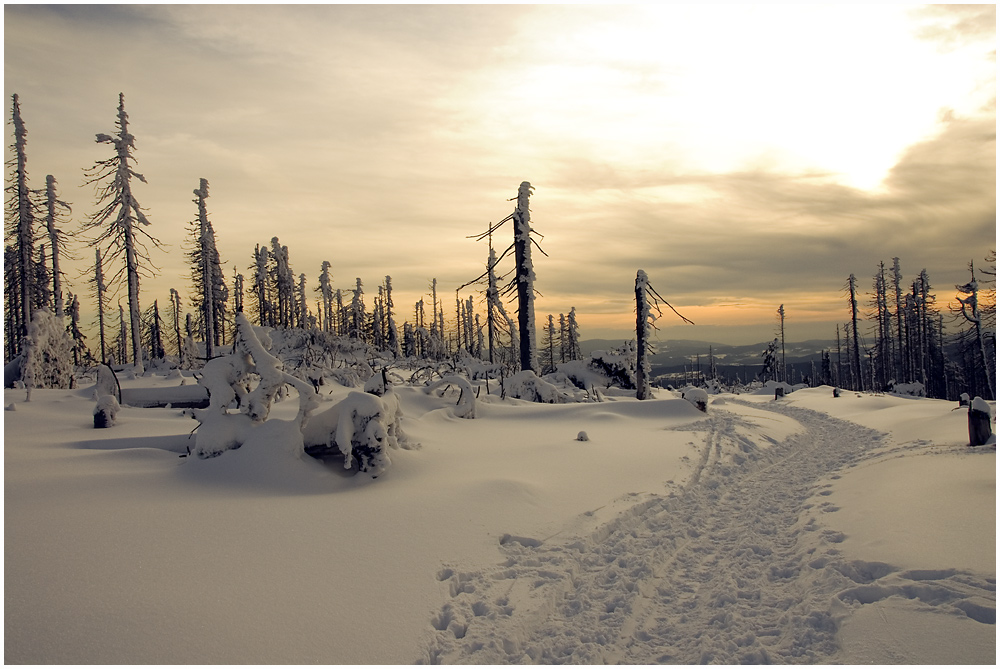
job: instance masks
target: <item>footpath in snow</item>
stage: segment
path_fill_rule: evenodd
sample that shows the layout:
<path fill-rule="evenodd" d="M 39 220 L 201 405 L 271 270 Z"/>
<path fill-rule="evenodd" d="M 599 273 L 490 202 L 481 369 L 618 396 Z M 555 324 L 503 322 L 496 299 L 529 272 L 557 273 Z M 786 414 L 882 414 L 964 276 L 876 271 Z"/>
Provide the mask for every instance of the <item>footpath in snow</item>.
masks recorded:
<path fill-rule="evenodd" d="M 837 630 L 856 610 L 887 600 L 913 600 L 926 613 L 942 613 L 921 625 L 960 635 L 969 643 L 960 656 L 946 654 L 936 661 L 991 663 L 995 654 L 995 576 L 950 569 L 902 569 L 884 562 L 852 559 L 840 549 L 846 534 L 828 526 L 823 517 L 840 509 L 828 500 L 839 472 L 881 451 L 885 435 L 857 424 L 779 402 L 754 405 L 796 420 L 805 430 L 767 450 L 755 448 L 742 437 L 740 417 L 716 405 L 702 427 L 708 432 L 696 472 L 682 491 L 641 504 L 590 535 L 560 542 L 509 536 L 503 545 L 507 560 L 495 568 L 469 573 L 446 567 L 438 576 L 448 587 L 448 600 L 431 621 L 435 630 L 422 661 L 433 663 L 619 663 L 636 664 L 901 662 L 921 661 L 905 643 L 892 657 L 892 638 L 873 641 L 855 628 L 847 640 Z M 864 655 L 879 645 L 883 656 Z M 729 398 L 731 409 L 747 404 Z"/>
<path fill-rule="evenodd" d="M 184 457 L 195 422 L 182 409 L 123 406 L 113 429 L 94 430 L 92 387 L 69 390 L 5 391 L 5 661 L 16 664 L 147 664 L 656 663 L 993 663 L 995 659 L 995 447 L 968 448 L 964 411 L 947 401 L 847 393 L 834 400 L 830 388 L 801 389 L 778 401 L 767 395 L 713 395 L 706 414 L 668 390 L 645 402 L 621 395 L 600 402 L 551 405 L 501 399 L 482 390 L 472 421 L 455 414 L 460 391 L 401 385 L 402 427 L 417 448 L 392 450 L 392 466 L 377 479 L 348 475 L 339 464 L 245 448 L 206 460 Z M 174 374 L 121 380 L 130 395 L 189 392 L 191 377 Z M 298 409 L 294 395 L 274 406 L 268 434 L 286 434 Z M 352 389 L 332 383 L 324 387 L 324 405 L 343 399 Z"/>

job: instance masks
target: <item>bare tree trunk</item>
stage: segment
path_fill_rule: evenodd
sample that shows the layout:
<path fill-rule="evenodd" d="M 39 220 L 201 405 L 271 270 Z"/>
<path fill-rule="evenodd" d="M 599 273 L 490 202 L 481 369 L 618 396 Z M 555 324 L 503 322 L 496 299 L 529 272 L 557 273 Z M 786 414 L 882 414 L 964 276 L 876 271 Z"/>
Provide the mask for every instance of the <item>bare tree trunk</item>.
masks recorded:
<path fill-rule="evenodd" d="M 519 187 L 517 199 L 517 207 L 514 213 L 514 236 L 516 281 L 518 300 L 518 328 L 520 343 L 520 362 L 522 370 L 530 370 L 538 374 L 534 310 L 534 285 L 535 276 L 531 259 L 531 253 L 529 197 L 532 189 L 530 183 L 525 181 Z"/>
<path fill-rule="evenodd" d="M 52 263 L 53 273 L 52 277 L 53 295 L 53 301 L 55 309 L 55 314 L 58 319 L 62 319 L 64 315 L 64 308 L 61 284 L 61 276 L 59 264 L 59 253 L 62 245 L 59 236 L 59 232 L 56 228 L 57 216 L 57 205 L 67 206 L 56 198 L 55 189 L 56 181 L 52 175 L 46 175 L 46 225 L 52 251 Z"/>
<path fill-rule="evenodd" d="M 106 288 L 104 282 L 101 253 L 99 249 L 95 249 L 96 260 L 95 261 L 95 287 L 97 296 L 97 300 L 99 324 L 99 331 L 101 351 L 101 362 L 107 365 L 107 355 L 105 331 L 105 292 Z"/>
<path fill-rule="evenodd" d="M 852 317 L 851 321 L 853 346 L 852 355 L 853 375 L 857 385 L 856 390 L 862 390 L 863 383 L 861 370 L 859 337 L 857 324 L 858 318 L 858 311 L 856 295 L 856 278 L 852 273 L 849 278 L 850 301 Z"/>
<path fill-rule="evenodd" d="M 647 295 L 648 278 L 644 270 L 638 270 L 635 288 L 636 310 L 637 360 L 636 371 L 636 377 L 637 399 L 642 400 L 651 399 L 652 393 L 649 376 L 650 369 L 647 354 L 649 343 L 649 332 L 650 310 Z"/>
<path fill-rule="evenodd" d="M 28 329 L 31 322 L 31 301 L 33 282 L 33 210 L 27 181 L 26 162 L 26 129 L 20 115 L 18 94 L 13 94 L 12 117 L 15 134 L 15 183 L 17 202 L 17 219 L 16 223 L 18 255 L 18 265 L 21 311 L 19 338 L 27 335 Z"/>

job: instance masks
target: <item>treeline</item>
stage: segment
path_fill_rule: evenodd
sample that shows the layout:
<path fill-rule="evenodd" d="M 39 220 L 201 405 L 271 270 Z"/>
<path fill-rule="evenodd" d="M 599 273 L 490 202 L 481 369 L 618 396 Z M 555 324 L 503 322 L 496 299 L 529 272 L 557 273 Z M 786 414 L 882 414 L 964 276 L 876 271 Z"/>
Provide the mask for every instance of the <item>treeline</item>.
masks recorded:
<path fill-rule="evenodd" d="M 822 381 L 848 389 L 881 391 L 903 384 L 920 384 L 923 393 L 930 397 L 957 400 L 962 393 L 994 399 L 996 335 L 995 249 L 986 259 L 989 268 L 978 268 L 969 261 L 969 283 L 956 286 L 957 296 L 942 310 L 939 306 L 926 269 L 906 284 L 903 279 L 899 258 L 894 258 L 890 268 L 883 261 L 871 281 L 872 290 L 862 297 L 855 274 L 849 276 L 846 287 L 850 319 L 836 328 L 836 349 L 823 354 Z"/>
<path fill-rule="evenodd" d="M 246 277 L 238 268 L 226 277 L 208 212 L 209 182 L 203 177 L 194 191 L 194 213 L 184 247 L 190 267 L 190 298 L 185 305 L 179 290 L 171 288 L 164 310 L 156 299 L 144 310 L 140 308 L 140 277 L 152 277 L 155 270 L 149 251 L 161 244 L 145 230 L 150 223 L 132 188 L 147 179 L 135 170 L 135 138 L 130 131 L 124 96 L 120 94 L 115 134 L 96 134 L 96 142 L 113 146 L 113 155 L 86 170 L 87 182 L 97 188 L 96 210 L 77 229 L 64 234 L 72 208 L 55 193 L 56 180 L 48 175 L 44 191 L 28 187 L 26 130 L 16 93 L 12 98 L 13 141 L 5 213 L 5 363 L 21 356 L 35 312 L 53 313 L 60 324 L 69 315 L 68 332 L 76 365 L 105 362 L 144 368 L 144 362 L 172 356 L 183 367 L 199 366 L 233 341 L 236 314 L 246 311 L 255 324 L 277 328 L 295 328 L 345 338 L 389 355 L 442 360 L 449 356 L 468 354 L 514 370 L 527 369 L 542 373 L 553 370 L 557 363 L 581 358 L 575 308 L 566 314 L 548 316 L 541 352 L 536 342 L 534 315 L 534 274 L 530 255 L 532 243 L 528 199 L 532 187 L 525 181 L 518 190 L 517 208 L 482 236 L 490 241 L 483 295 L 486 311 L 484 318 L 471 294 L 464 298 L 459 293 L 478 279 L 456 289 L 454 314 L 446 319 L 446 306 L 435 278 L 427 295 L 401 314 L 395 307 L 391 277 L 386 275 L 373 292 L 369 308 L 361 278 L 349 288 L 335 288 L 329 260 L 323 262 L 315 282 L 293 272 L 288 249 L 276 238 L 254 248 Z M 80 296 L 61 293 L 65 278 L 58 261 L 66 256 L 68 239 L 94 248 L 94 262 L 85 277 L 96 309 L 97 342 L 92 353 L 79 324 Z M 498 257 L 492 246 L 493 236 L 506 221 L 513 221 L 514 243 Z M 505 288 L 498 287 L 498 263 L 513 249 L 516 261 L 514 277 Z M 500 295 L 517 293 L 517 322 L 506 314 Z M 116 315 L 110 297 L 125 292 L 126 306 L 119 301 Z"/>

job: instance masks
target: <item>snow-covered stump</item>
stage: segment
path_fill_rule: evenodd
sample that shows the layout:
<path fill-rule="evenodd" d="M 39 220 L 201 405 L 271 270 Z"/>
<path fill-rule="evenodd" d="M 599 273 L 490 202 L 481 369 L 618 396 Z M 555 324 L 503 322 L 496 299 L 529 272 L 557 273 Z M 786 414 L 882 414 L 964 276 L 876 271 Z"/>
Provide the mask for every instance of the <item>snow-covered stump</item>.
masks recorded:
<path fill-rule="evenodd" d="M 968 424 L 970 444 L 973 447 L 987 444 L 992 435 L 991 422 L 991 414 L 989 404 L 978 396 L 974 398 L 969 406 L 968 417 Z"/>
<path fill-rule="evenodd" d="M 97 429 L 112 427 L 115 423 L 117 414 L 121 406 L 113 395 L 104 395 L 96 403 L 93 415 L 94 428 Z"/>
<path fill-rule="evenodd" d="M 703 389 L 690 386 L 681 391 L 682 399 L 686 400 L 701 411 L 707 413 L 708 393 Z"/>
<path fill-rule="evenodd" d="M 94 389 L 94 398 L 96 402 L 93 414 L 94 429 L 109 428 L 115 424 L 117 414 L 120 409 L 121 390 L 117 377 L 114 372 L 109 366 L 102 364 L 97 366 L 97 377 Z"/>

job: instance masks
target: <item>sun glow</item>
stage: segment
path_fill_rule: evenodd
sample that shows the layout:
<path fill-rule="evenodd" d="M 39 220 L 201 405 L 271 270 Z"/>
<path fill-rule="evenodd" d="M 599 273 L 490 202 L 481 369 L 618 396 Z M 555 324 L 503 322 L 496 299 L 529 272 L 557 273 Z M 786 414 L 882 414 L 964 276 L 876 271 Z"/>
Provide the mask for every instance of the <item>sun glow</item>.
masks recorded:
<path fill-rule="evenodd" d="M 879 6 L 866 9 L 863 20 L 832 5 L 789 13 L 785 7 L 679 7 L 666 6 L 579 8 L 570 16 L 560 7 L 539 8 L 516 43 L 523 46 L 505 55 L 503 69 L 487 75 L 499 87 L 489 95 L 524 102 L 521 132 L 540 137 L 551 147 L 583 146 L 596 159 L 633 168 L 674 166 L 710 173 L 762 170 L 825 174 L 839 183 L 867 190 L 876 189 L 905 147 L 934 131 L 942 99 L 960 101 L 974 85 L 971 79 L 960 79 L 931 45 L 916 40 L 899 16 L 906 8 Z"/>

